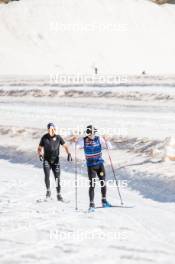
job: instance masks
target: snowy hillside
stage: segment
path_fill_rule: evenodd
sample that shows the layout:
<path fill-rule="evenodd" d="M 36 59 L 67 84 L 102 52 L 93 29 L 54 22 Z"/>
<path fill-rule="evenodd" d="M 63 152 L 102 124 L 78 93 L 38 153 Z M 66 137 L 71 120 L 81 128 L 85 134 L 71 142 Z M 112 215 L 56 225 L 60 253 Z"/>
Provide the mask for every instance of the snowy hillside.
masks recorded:
<path fill-rule="evenodd" d="M 32 0 L 28 1 L 23 0 L 0 6 L 0 74 L 41 74 L 57 72 L 58 73 L 93 73 L 94 67 L 98 67 L 100 73 L 133 73 L 140 74 L 143 70 L 149 73 L 173 73 L 175 68 L 175 40 L 174 36 L 175 16 L 175 6 L 172 4 L 159 5 L 147 0 L 112 0 L 108 1 L 88 0 L 65 0 Z"/>

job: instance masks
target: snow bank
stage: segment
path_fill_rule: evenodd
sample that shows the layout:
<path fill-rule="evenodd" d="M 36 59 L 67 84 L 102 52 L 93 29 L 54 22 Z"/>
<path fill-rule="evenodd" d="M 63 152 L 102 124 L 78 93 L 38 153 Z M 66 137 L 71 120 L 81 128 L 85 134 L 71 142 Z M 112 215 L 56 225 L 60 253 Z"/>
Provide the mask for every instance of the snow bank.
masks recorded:
<path fill-rule="evenodd" d="M 153 92 L 153 87 L 146 89 L 140 86 L 136 87 L 132 87 L 131 89 L 127 89 L 127 87 L 123 86 L 113 89 L 110 87 L 87 87 L 89 86 L 81 87 L 68 87 L 70 88 L 62 87 L 53 87 L 51 88 L 47 86 L 41 87 L 42 86 L 34 87 L 23 87 L 9 86 L 4 88 L 4 87 L 0 88 L 0 97 L 25 98 L 29 97 L 32 98 L 48 98 L 48 100 L 53 97 L 55 101 L 57 97 L 58 98 L 83 98 L 81 99 L 90 98 L 105 98 L 103 99 L 111 98 L 117 100 L 125 100 L 129 102 L 157 102 L 165 102 L 167 103 L 175 101 L 175 93 L 172 88 L 166 87 L 155 87 Z"/>
<path fill-rule="evenodd" d="M 169 74 L 174 72 L 175 65 L 174 54 L 175 39 L 173 34 L 175 22 L 174 18 L 175 12 L 174 5 L 170 5 L 166 4 L 161 6 L 156 5 L 150 1 L 144 0 L 101 1 L 77 0 L 73 1 L 69 0 L 65 1 L 57 0 L 31 0 L 25 1 L 13 2 L 7 5 L 0 5 L 0 40 L 1 44 L 0 49 L 0 58 L 1 62 L 0 69 L 0 74 L 38 74 L 69 73 L 83 73 L 90 74 L 94 73 L 94 68 L 97 67 L 100 74 L 109 73 L 121 73 L 140 74 L 144 71 L 153 74 L 165 73 Z"/>

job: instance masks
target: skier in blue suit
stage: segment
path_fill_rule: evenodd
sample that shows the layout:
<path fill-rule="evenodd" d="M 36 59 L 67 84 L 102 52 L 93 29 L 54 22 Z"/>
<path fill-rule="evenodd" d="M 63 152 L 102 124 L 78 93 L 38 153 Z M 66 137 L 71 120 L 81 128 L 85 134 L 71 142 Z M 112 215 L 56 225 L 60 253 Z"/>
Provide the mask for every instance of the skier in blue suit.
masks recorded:
<path fill-rule="evenodd" d="M 86 129 L 86 136 L 82 139 L 78 141 L 78 145 L 80 148 L 84 148 L 84 150 L 86 161 L 88 173 L 89 181 L 89 196 L 90 202 L 89 211 L 94 211 L 95 209 L 94 196 L 95 183 L 96 175 L 97 175 L 100 181 L 101 186 L 102 202 L 102 206 L 105 207 L 111 207 L 111 204 L 107 201 L 106 196 L 107 189 L 106 184 L 106 175 L 104 165 L 104 161 L 102 157 L 102 148 L 106 146 L 106 143 L 110 149 L 111 145 L 109 141 L 105 143 L 105 139 L 101 137 L 96 135 L 97 129 L 92 126 L 93 125 L 89 125 Z"/>

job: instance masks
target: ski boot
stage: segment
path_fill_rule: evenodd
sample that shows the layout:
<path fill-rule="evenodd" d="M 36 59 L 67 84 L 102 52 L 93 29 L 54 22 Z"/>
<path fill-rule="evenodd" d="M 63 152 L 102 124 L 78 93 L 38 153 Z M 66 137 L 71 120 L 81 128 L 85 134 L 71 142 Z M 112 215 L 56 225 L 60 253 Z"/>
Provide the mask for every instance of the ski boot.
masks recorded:
<path fill-rule="evenodd" d="M 60 193 L 58 193 L 57 196 L 57 200 L 61 202 L 63 202 L 63 199 Z"/>
<path fill-rule="evenodd" d="M 51 191 L 49 190 L 47 190 L 46 195 L 46 199 L 50 199 L 51 197 Z"/>
<path fill-rule="evenodd" d="M 94 203 L 90 203 L 90 205 L 88 211 L 89 213 L 94 212 L 95 212 L 95 204 Z"/>
<path fill-rule="evenodd" d="M 105 208 L 109 208 L 113 206 L 106 200 L 106 199 L 102 199 L 102 207 Z"/>

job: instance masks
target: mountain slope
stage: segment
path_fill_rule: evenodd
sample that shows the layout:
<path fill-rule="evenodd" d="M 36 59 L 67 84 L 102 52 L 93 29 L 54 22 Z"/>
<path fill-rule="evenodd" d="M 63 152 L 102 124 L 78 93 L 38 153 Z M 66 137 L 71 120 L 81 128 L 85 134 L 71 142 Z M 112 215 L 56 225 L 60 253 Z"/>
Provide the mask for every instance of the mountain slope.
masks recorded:
<path fill-rule="evenodd" d="M 50 0 L 26 1 L 13 2 L 8 5 L 0 5 L 0 58 L 1 62 L 0 69 L 0 74 L 40 74 L 57 72 L 60 73 L 93 73 L 94 67 L 98 67 L 100 73 L 135 73 L 140 74 L 143 70 L 149 73 L 173 73 L 175 68 L 174 53 L 175 40 L 174 36 L 175 14 L 175 10 L 174 5 L 166 5 L 158 6 L 151 2 L 146 0 L 124 0 L 120 1 L 112 0 L 108 1 L 104 0 L 73 0 Z"/>

